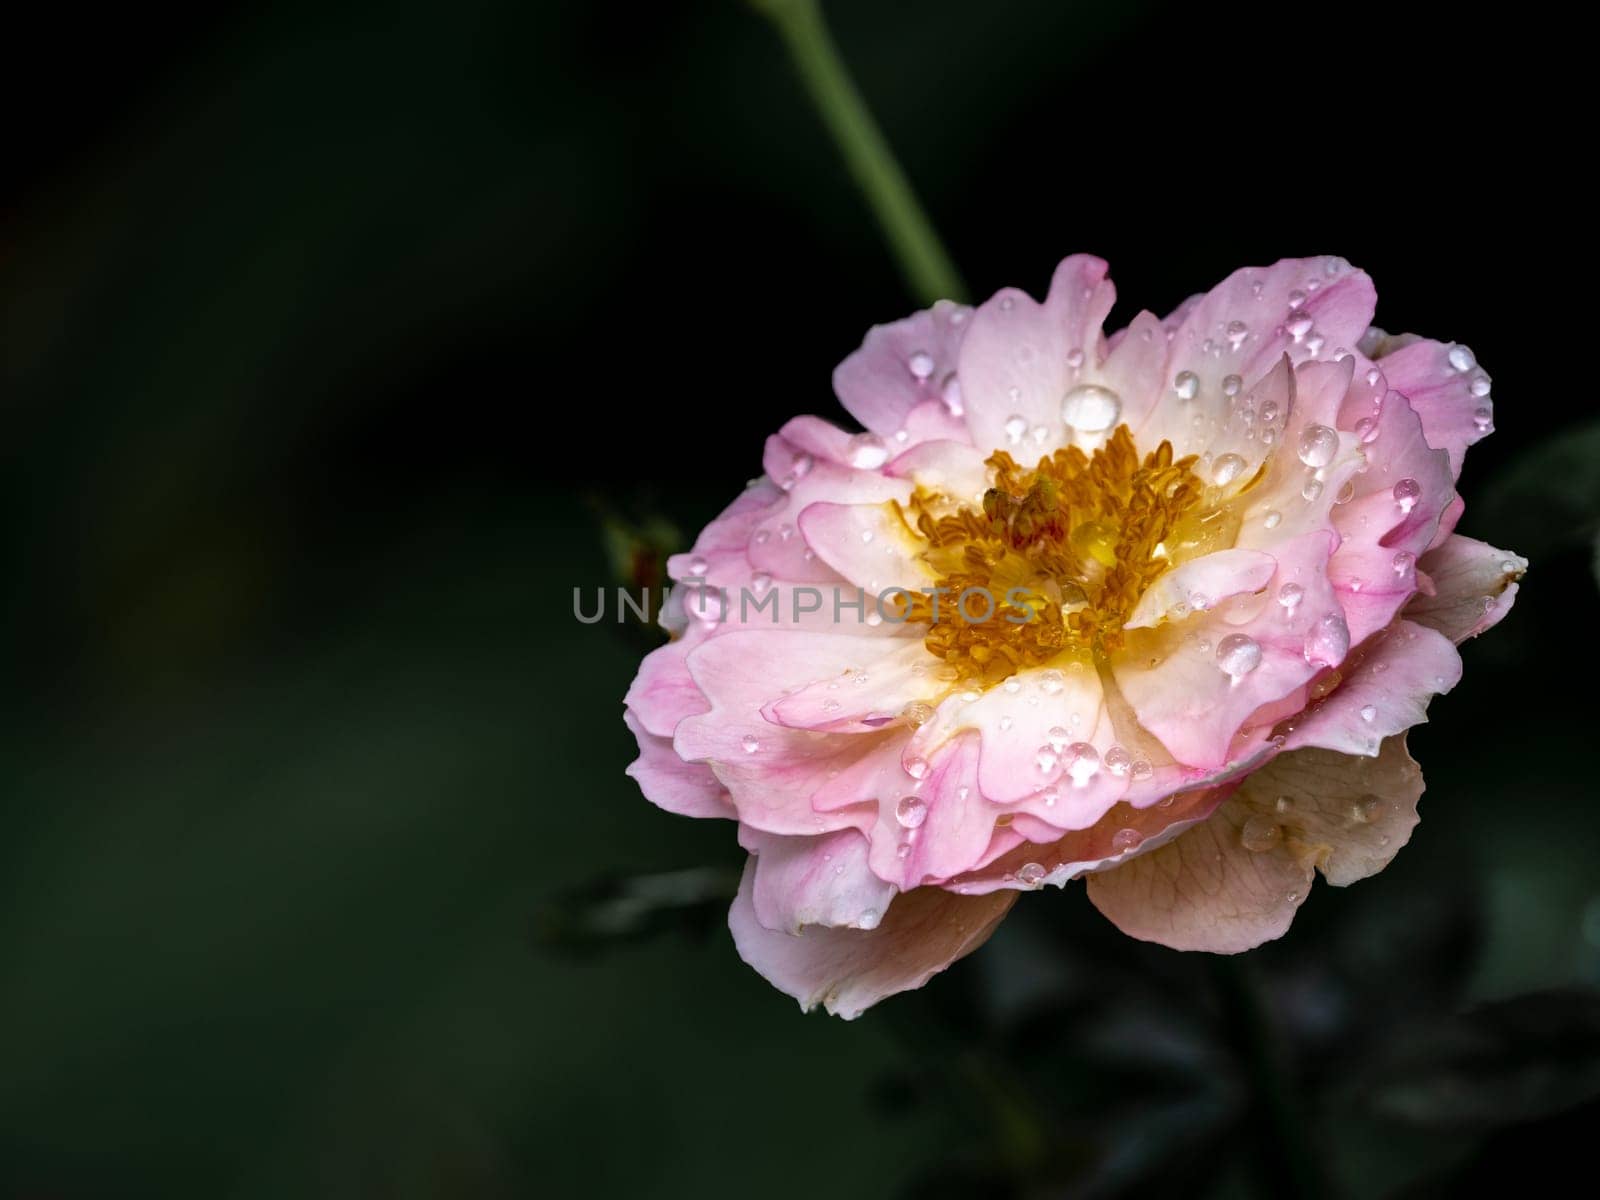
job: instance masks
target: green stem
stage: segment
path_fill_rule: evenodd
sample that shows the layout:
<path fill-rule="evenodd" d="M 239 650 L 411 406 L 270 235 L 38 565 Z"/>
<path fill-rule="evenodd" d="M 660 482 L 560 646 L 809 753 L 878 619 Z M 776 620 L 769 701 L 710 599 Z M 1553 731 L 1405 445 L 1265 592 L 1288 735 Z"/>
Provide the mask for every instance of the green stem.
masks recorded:
<path fill-rule="evenodd" d="M 963 300 L 966 289 L 891 150 L 840 59 L 817 0 L 752 0 L 753 5 L 770 17 L 786 43 L 798 71 L 857 184 L 864 193 L 912 292 L 924 304 L 942 298 Z"/>

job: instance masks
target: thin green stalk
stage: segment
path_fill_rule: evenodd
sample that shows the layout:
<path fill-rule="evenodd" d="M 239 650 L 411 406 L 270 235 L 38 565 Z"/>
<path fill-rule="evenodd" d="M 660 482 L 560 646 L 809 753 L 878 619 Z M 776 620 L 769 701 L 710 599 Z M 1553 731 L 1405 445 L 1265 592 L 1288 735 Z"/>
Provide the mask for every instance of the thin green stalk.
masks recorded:
<path fill-rule="evenodd" d="M 817 0 L 751 0 L 755 7 L 770 17 L 785 41 L 801 77 L 857 184 L 865 195 L 913 294 L 924 304 L 943 298 L 959 300 L 966 298 L 963 283 L 885 139 L 843 65 Z"/>

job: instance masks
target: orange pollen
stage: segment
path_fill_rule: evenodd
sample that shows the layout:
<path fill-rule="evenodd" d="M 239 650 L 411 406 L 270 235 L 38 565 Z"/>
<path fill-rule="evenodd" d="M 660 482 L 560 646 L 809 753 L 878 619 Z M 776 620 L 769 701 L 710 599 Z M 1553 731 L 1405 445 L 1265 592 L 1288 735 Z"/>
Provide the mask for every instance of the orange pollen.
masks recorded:
<path fill-rule="evenodd" d="M 1127 618 L 1151 583 L 1180 562 L 1233 544 L 1240 523 L 1234 506 L 1216 503 L 1216 493 L 1193 473 L 1194 455 L 1176 461 L 1167 441 L 1141 459 L 1124 424 L 1091 456 L 1076 447 L 1062 449 L 1025 469 L 1003 450 L 986 460 L 995 475 L 978 511 L 967 506 L 935 516 L 943 498 L 918 490 L 901 514 L 928 544 L 921 556 L 937 575 L 941 594 L 911 596 L 905 607 L 906 620 L 929 623 L 926 647 L 965 679 L 991 685 L 1023 668 L 1042 665 L 1064 654 L 1088 660 L 1122 648 Z"/>

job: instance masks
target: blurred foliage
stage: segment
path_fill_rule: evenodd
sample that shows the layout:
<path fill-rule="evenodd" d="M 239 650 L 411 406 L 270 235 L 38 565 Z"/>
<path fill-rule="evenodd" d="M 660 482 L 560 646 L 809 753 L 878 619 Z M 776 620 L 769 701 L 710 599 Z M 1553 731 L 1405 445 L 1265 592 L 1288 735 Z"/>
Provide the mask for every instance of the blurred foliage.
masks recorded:
<path fill-rule="evenodd" d="M 1160 310 L 1242 262 L 1328 249 L 1363 263 L 1384 288 L 1384 325 L 1466 339 L 1495 373 L 1500 432 L 1468 461 L 1466 531 L 1538 556 L 1515 609 L 1412 743 L 1430 778 L 1421 830 L 1390 870 L 1344 894 L 1318 889 L 1288 939 L 1239 964 L 1243 979 L 1115 935 L 1075 892 L 1026 898 L 989 947 L 927 988 L 849 1023 L 804 1018 L 737 960 L 711 897 L 743 859 L 729 831 L 651 810 L 621 771 L 635 752 L 618 710 L 644 640 L 625 624 L 575 625 L 570 594 L 647 577 L 757 469 L 762 437 L 797 411 L 836 416 L 827 373 L 869 326 L 907 309 L 895 272 L 767 27 L 741 4 L 348 3 L 182 12 L 31 9 L 12 19 L 13 182 L 0 199 L 0 389 L 7 415 L 1 527 L 8 542 L 0 859 L 0 1196 L 481 1197 L 594 1194 L 721 1196 L 1282 1194 L 1282 1097 L 1298 1108 L 1321 1184 L 1348 1195 L 1426 1194 L 1587 1153 L 1594 1045 L 1586 991 L 1600 983 L 1600 829 L 1587 776 L 1593 706 L 1570 686 L 1600 669 L 1587 552 L 1539 527 L 1568 520 L 1541 486 L 1590 479 L 1564 448 L 1502 507 L 1478 504 L 1519 454 L 1589 414 L 1567 355 L 1525 351 L 1537 264 L 1569 269 L 1571 214 L 1587 191 L 1556 180 L 1529 129 L 1566 74 L 1539 45 L 1540 87 L 1483 86 L 1470 68 L 1530 49 L 1513 21 L 1354 25 L 1410 66 L 1372 86 L 1330 86 L 1353 69 L 1320 12 L 996 0 L 981 12 L 957 0 L 829 5 L 842 51 L 975 290 L 1042 284 L 1057 253 L 1088 248 L 1111 257 L 1122 293 Z M 1539 221 L 1482 220 L 1516 194 L 1540 197 Z M 1382 186 L 1394 162 L 1434 164 L 1406 187 Z"/>

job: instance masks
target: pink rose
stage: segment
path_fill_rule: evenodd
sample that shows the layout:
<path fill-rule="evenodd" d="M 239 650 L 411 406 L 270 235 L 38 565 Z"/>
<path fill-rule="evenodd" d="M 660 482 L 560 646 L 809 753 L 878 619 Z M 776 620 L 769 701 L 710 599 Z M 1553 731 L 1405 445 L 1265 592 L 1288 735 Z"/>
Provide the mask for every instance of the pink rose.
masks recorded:
<path fill-rule="evenodd" d="M 1404 735 L 1462 672 L 1455 644 L 1494 625 L 1510 607 L 1525 561 L 1453 532 L 1464 507 L 1454 488 L 1467 447 L 1491 431 L 1490 382 L 1467 348 L 1372 330 L 1372 281 L 1339 259 L 1292 260 L 1239 272 L 1162 320 L 1145 311 L 1108 339 L 1100 329 L 1115 297 L 1102 260 L 1078 255 L 1060 264 L 1044 303 L 1007 288 L 974 310 L 948 303 L 873 331 L 833 377 L 840 401 L 867 431 L 854 435 L 815 417 L 794 418 L 767 443 L 763 475 L 672 562 L 671 642 L 646 657 L 625 701 L 641 754 L 629 769 L 650 800 L 673 813 L 734 819 L 749 859 L 729 920 L 741 956 L 784 992 L 846 1017 L 926 979 L 984 942 L 1020 893 L 1084 876 L 1091 901 L 1127 934 L 1179 948 L 1235 953 L 1284 934 L 1317 869 L 1338 886 L 1381 870 L 1411 834 L 1423 785 Z"/>

